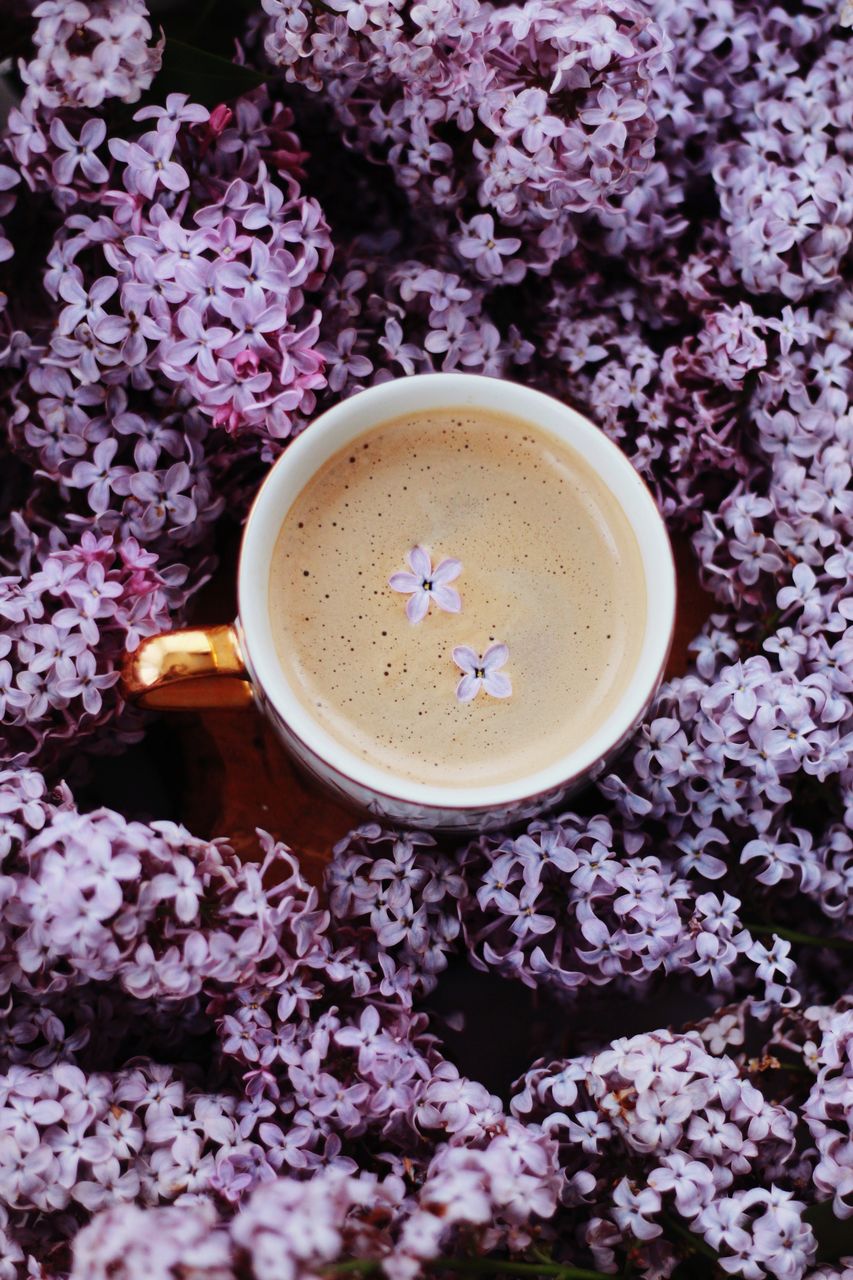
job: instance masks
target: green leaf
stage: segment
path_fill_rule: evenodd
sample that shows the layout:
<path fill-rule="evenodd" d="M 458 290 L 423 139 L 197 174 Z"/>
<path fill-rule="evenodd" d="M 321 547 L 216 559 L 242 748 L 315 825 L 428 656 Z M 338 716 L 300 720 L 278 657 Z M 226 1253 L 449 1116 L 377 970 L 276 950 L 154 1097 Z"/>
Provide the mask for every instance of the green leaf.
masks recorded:
<path fill-rule="evenodd" d="M 255 69 L 237 64 L 222 56 L 167 36 L 161 68 L 148 95 L 161 102 L 171 91 L 189 94 L 190 100 L 211 108 L 223 102 L 228 102 L 264 84 L 265 76 Z"/>
<path fill-rule="evenodd" d="M 814 1204 L 805 1210 L 803 1217 L 812 1227 L 818 1242 L 818 1262 L 834 1262 L 853 1251 L 853 1225 L 849 1220 L 842 1220 L 835 1216 L 831 1201 L 822 1201 Z"/>

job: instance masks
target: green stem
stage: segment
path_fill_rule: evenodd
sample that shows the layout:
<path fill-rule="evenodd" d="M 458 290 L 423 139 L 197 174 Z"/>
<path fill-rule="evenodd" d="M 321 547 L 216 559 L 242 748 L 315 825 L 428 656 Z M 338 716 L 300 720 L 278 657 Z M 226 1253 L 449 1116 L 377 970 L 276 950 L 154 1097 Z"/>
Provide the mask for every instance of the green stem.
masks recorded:
<path fill-rule="evenodd" d="M 777 1059 L 778 1069 L 783 1070 L 790 1073 L 801 1074 L 815 1079 L 815 1073 L 808 1067 L 804 1064 Z"/>
<path fill-rule="evenodd" d="M 352 1259 L 335 1263 L 320 1269 L 323 1275 L 335 1276 L 340 1274 L 355 1273 L 369 1274 L 379 1270 L 380 1263 L 371 1259 Z"/>
<path fill-rule="evenodd" d="M 693 1252 L 699 1253 L 715 1263 L 719 1263 L 719 1256 L 704 1240 L 686 1227 L 675 1217 L 668 1213 L 664 1212 L 661 1217 L 668 1230 L 688 1244 Z"/>
<path fill-rule="evenodd" d="M 510 1275 L 522 1277 L 551 1277 L 555 1280 L 621 1280 L 618 1276 L 606 1275 L 597 1271 L 554 1262 L 516 1262 L 506 1259 L 440 1257 L 425 1264 L 430 1271 L 453 1271 L 463 1275 Z M 364 1259 L 353 1259 L 331 1265 L 323 1270 L 323 1274 L 332 1277 L 345 1274 L 374 1275 L 380 1272 L 381 1264 L 378 1260 Z"/>
<path fill-rule="evenodd" d="M 853 950 L 853 940 L 834 938 L 821 938 L 795 931 L 779 925 L 755 923 L 743 921 L 743 926 L 752 933 L 762 935 L 776 936 L 796 944 L 840 950 Z"/>
<path fill-rule="evenodd" d="M 546 1276 L 558 1278 L 558 1280 L 614 1280 L 614 1277 L 609 1277 L 595 1270 L 575 1267 L 555 1262 L 547 1263 L 536 1262 L 532 1263 L 516 1262 L 509 1260 L 448 1258 L 440 1259 L 429 1265 L 433 1268 L 466 1271 L 470 1274 L 482 1275 L 486 1274 L 502 1274 L 524 1276 Z"/>

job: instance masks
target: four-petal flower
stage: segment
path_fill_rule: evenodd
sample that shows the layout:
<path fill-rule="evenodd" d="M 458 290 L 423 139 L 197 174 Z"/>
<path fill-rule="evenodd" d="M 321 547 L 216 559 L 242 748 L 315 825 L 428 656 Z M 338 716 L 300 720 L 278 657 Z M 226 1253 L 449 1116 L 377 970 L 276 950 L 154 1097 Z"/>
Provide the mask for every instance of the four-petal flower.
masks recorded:
<path fill-rule="evenodd" d="M 511 678 L 498 670 L 508 661 L 509 651 L 505 644 L 497 643 L 491 645 L 481 656 L 468 646 L 458 646 L 453 649 L 453 660 L 463 673 L 456 690 L 456 697 L 461 702 L 469 702 L 476 696 L 482 687 L 487 694 L 496 698 L 507 698 L 512 694 Z"/>
<path fill-rule="evenodd" d="M 457 591 L 447 585 L 457 578 L 462 570 L 461 562 L 454 559 L 444 559 L 433 570 L 430 556 L 423 546 L 416 546 L 406 556 L 412 572 L 399 572 L 392 575 L 388 583 L 393 590 L 411 595 L 406 607 L 407 618 L 414 624 L 419 623 L 426 616 L 431 600 L 445 612 L 458 613 L 461 609 L 461 600 Z"/>

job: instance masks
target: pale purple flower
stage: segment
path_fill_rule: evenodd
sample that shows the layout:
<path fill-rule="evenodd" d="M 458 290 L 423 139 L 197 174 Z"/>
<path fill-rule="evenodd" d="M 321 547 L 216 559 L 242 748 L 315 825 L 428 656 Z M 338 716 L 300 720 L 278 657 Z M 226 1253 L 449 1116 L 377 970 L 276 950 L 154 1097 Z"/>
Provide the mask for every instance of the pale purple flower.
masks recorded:
<path fill-rule="evenodd" d="M 167 96 L 165 107 L 158 104 L 148 105 L 137 110 L 134 115 L 134 119 L 138 121 L 153 119 L 160 121 L 167 120 L 174 125 L 185 123 L 198 124 L 208 120 L 209 112 L 199 104 L 192 103 L 186 93 L 171 93 Z"/>
<path fill-rule="evenodd" d="M 201 375 L 211 380 L 216 379 L 216 363 L 214 353 L 225 346 L 233 337 L 231 330 L 221 325 L 207 325 L 194 308 L 184 305 L 177 314 L 176 321 L 183 338 L 163 344 L 162 357 L 165 364 L 177 371 L 191 363 L 195 365 Z"/>
<path fill-rule="evenodd" d="M 779 333 L 780 347 L 784 356 L 788 354 L 794 345 L 805 346 L 811 337 L 819 332 L 819 327 L 809 320 L 808 309 L 803 307 L 795 310 L 790 306 L 784 306 L 780 317 L 768 317 L 766 321 L 767 327 Z"/>
<path fill-rule="evenodd" d="M 184 191 L 189 185 L 189 178 L 184 168 L 172 159 L 175 144 L 174 137 L 165 131 L 147 133 L 140 143 L 111 138 L 108 144 L 111 154 L 118 160 L 127 165 L 128 179 L 132 189 L 149 199 L 153 197 L 159 185 L 173 192 Z"/>
<path fill-rule="evenodd" d="M 327 364 L 329 386 L 334 391 L 338 391 L 346 385 L 348 379 L 359 380 L 369 375 L 373 370 L 372 362 L 366 356 L 355 349 L 359 339 L 358 331 L 353 327 L 346 327 L 338 333 L 335 344 L 321 344 L 320 350 Z"/>
<path fill-rule="evenodd" d="M 431 601 L 440 609 L 451 613 L 459 613 L 462 606 L 458 592 L 448 585 L 462 573 L 462 563 L 458 560 L 447 558 L 439 562 L 433 570 L 430 554 L 424 547 L 419 545 L 406 554 L 411 571 L 394 573 L 388 580 L 388 584 L 394 591 L 411 595 L 406 607 L 407 618 L 414 624 L 421 622 L 428 612 Z"/>
<path fill-rule="evenodd" d="M 505 111 L 503 117 L 503 123 L 513 130 L 520 130 L 522 143 L 527 150 L 532 153 L 537 151 L 543 146 L 547 139 L 559 136 L 563 131 L 564 125 L 556 116 L 548 112 L 548 97 L 543 89 L 525 89 L 520 92 Z"/>
<path fill-rule="evenodd" d="M 502 259 L 512 256 L 521 246 L 521 240 L 516 237 L 497 237 L 493 217 L 489 214 L 479 214 L 462 224 L 463 233 L 458 240 L 458 250 L 464 258 L 473 260 L 478 271 L 487 278 L 498 278 L 506 273 L 506 265 Z"/>
<path fill-rule="evenodd" d="M 58 328 L 61 334 L 71 334 L 82 323 L 92 324 L 105 316 L 103 305 L 116 291 L 118 287 L 116 279 L 109 276 L 100 276 L 87 290 L 78 275 L 69 273 L 64 276 L 59 285 L 59 294 L 68 304 L 61 313 Z"/>
<path fill-rule="evenodd" d="M 51 139 L 63 153 L 53 163 L 52 170 L 53 176 L 58 183 L 65 185 L 70 183 L 78 166 L 86 179 L 93 183 L 101 183 L 107 180 L 109 172 L 95 153 L 106 136 L 106 126 L 103 120 L 91 117 L 83 124 L 78 139 L 74 139 L 60 118 L 56 116 L 51 123 L 50 132 Z"/>
<path fill-rule="evenodd" d="M 97 672 L 95 655 L 89 650 L 83 650 L 75 660 L 75 673 L 59 680 L 55 686 L 57 694 L 63 698 L 81 698 L 85 711 L 91 715 L 97 715 L 102 705 L 102 690 L 110 688 L 119 680 L 119 671 Z"/>
<path fill-rule="evenodd" d="M 632 121 L 645 114 L 647 107 L 644 102 L 619 97 L 610 85 L 605 85 L 597 94 L 597 106 L 582 109 L 578 116 L 584 123 L 596 126 L 594 137 L 594 141 L 624 148 L 627 138 L 626 121 Z"/>
<path fill-rule="evenodd" d="M 794 585 L 781 588 L 777 594 L 777 603 L 781 611 L 786 612 L 793 607 L 800 606 L 808 607 L 814 596 L 817 579 L 815 574 L 809 565 L 800 563 L 794 567 L 792 575 Z"/>
<path fill-rule="evenodd" d="M 482 656 L 466 645 L 454 647 L 452 654 L 453 660 L 463 673 L 456 690 L 456 698 L 463 703 L 472 701 L 482 688 L 489 696 L 502 699 L 511 696 L 512 690 L 510 678 L 499 670 L 509 659 L 509 649 L 504 643 L 496 643 L 489 646 Z"/>

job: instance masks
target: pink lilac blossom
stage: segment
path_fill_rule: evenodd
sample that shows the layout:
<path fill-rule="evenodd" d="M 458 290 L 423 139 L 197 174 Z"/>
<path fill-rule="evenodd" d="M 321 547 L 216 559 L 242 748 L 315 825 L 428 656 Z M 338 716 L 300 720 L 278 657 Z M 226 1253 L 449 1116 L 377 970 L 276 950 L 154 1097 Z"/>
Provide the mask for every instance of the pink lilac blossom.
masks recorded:
<path fill-rule="evenodd" d="M 723 840 L 721 831 L 704 827 L 706 839 L 674 841 L 667 858 L 644 855 L 644 839 L 629 827 L 614 830 L 606 818 L 564 814 L 555 822 L 534 821 L 525 833 L 512 839 L 485 835 L 463 847 L 443 866 L 432 852 L 430 837 L 396 836 L 375 826 L 362 827 L 338 845 L 328 879 L 333 917 L 356 925 L 374 940 L 370 951 L 383 967 L 389 996 L 400 979 L 431 991 L 449 956 L 463 945 L 468 962 L 481 972 L 490 970 L 571 1003 L 582 989 L 609 986 L 643 990 L 653 980 L 676 974 L 699 990 L 705 985 L 718 993 L 754 991 L 756 1009 L 797 1004 L 796 967 L 789 942 L 779 939 L 768 948 L 744 921 L 743 903 L 724 889 L 707 886 L 728 873 L 728 863 L 708 851 Z M 767 911 L 786 920 L 786 887 L 768 897 Z"/>
<path fill-rule="evenodd" d="M 324 332 L 327 336 L 319 349 L 325 360 L 331 389 L 347 395 L 364 386 L 385 381 L 390 377 L 423 372 L 459 370 L 500 376 L 514 364 L 529 363 L 534 347 L 510 324 L 504 334 L 487 312 L 485 291 L 475 281 L 463 279 L 451 261 L 435 266 L 439 259 L 434 250 L 424 246 L 424 256 L 432 259 L 432 266 L 408 254 L 396 255 L 393 236 L 383 241 L 378 257 L 374 247 L 358 239 L 338 252 L 336 263 L 327 280 L 323 296 Z M 356 315 L 362 318 L 358 328 L 351 323 Z"/>
<path fill-rule="evenodd" d="M 33 56 L 21 61 L 20 72 L 25 88 L 20 106 L 13 109 L 9 122 L 10 133 L 25 140 L 28 151 L 36 153 L 46 150 L 45 132 L 57 121 L 64 137 L 68 136 L 60 117 L 53 113 L 81 108 L 95 110 L 108 99 L 134 103 L 151 84 L 161 64 L 163 39 L 158 40 L 143 0 L 70 0 L 69 4 L 46 0 L 31 7 L 36 24 L 33 34 Z"/>

